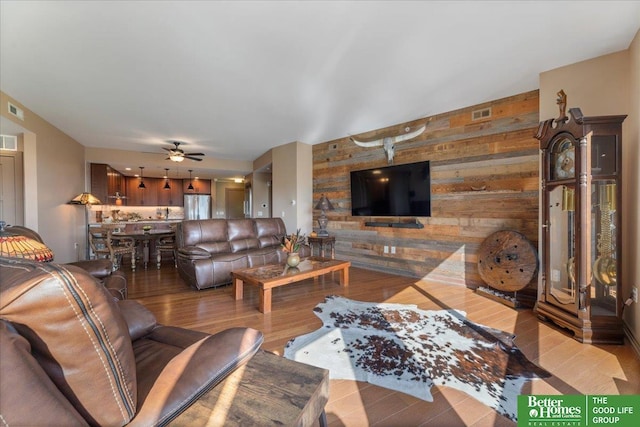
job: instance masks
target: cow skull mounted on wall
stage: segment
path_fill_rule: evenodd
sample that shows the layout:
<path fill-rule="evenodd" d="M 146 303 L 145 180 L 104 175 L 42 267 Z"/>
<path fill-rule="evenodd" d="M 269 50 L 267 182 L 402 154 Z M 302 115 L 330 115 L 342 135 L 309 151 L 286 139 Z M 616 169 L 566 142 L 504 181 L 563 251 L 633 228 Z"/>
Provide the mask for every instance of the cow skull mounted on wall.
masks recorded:
<path fill-rule="evenodd" d="M 376 140 L 367 142 L 359 141 L 351 137 L 350 139 L 357 145 L 361 147 L 373 147 L 382 146 L 387 156 L 388 162 L 389 164 L 393 163 L 393 160 L 395 152 L 395 144 L 404 141 L 409 140 L 423 133 L 427 125 L 423 125 L 423 126 L 416 130 L 405 134 L 392 137 L 385 137 L 381 139 Z"/>

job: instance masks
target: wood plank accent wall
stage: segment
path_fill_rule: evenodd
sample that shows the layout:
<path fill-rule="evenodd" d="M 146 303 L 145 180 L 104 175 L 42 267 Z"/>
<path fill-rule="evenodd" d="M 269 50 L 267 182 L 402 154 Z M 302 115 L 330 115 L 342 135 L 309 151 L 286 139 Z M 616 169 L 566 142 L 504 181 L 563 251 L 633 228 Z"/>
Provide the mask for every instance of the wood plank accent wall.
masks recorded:
<path fill-rule="evenodd" d="M 432 216 L 415 218 L 351 217 L 350 186 L 350 171 L 386 166 L 388 161 L 381 147 L 363 148 L 357 146 L 346 137 L 313 146 L 313 199 L 315 204 L 323 192 L 331 200 L 336 210 L 327 212 L 329 233 L 336 236 L 336 257 L 351 261 L 355 266 L 475 288 L 484 284 L 477 271 L 477 254 L 479 246 L 488 235 L 501 230 L 521 231 L 537 248 L 538 226 L 539 148 L 534 136 L 539 121 L 538 106 L 538 90 L 357 135 L 359 140 L 371 140 L 377 137 L 402 134 L 407 126 L 414 128 L 426 122 L 427 130 L 413 140 L 397 144 L 394 165 L 430 160 L 432 192 Z M 409 222 L 417 220 L 425 226 L 421 229 L 413 229 L 364 226 L 367 221 Z M 472 111 L 491 106 L 492 114 L 488 119 L 472 120 Z M 396 247 L 396 254 L 383 254 L 384 245 Z M 321 212 L 314 210 L 314 227 Z M 482 192 L 471 189 L 485 187 Z"/>

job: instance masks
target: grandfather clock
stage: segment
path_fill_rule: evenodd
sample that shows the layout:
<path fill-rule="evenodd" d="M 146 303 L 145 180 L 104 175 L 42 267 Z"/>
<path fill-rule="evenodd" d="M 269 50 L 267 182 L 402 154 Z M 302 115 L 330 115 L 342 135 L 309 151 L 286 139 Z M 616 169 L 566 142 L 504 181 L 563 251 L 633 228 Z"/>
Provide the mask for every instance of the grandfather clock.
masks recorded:
<path fill-rule="evenodd" d="M 566 95 L 561 90 L 559 94 L 560 116 L 540 123 L 536 136 L 540 141 L 542 169 L 542 187 L 541 210 L 543 216 L 541 285 L 535 309 L 539 317 L 572 331 L 576 340 L 586 343 L 624 343 L 621 314 L 623 304 L 621 266 L 621 141 L 622 123 L 627 115 L 584 117 L 579 108 L 569 109 L 569 117 L 565 116 Z"/>

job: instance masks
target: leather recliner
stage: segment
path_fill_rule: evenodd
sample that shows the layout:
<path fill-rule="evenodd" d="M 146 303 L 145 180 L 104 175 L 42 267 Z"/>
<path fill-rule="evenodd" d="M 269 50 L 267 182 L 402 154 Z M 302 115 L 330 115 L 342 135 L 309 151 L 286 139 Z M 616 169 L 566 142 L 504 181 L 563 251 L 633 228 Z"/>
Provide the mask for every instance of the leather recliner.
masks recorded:
<path fill-rule="evenodd" d="M 260 331 L 248 328 L 232 328 L 213 335 L 175 327 L 159 325 L 152 313 L 133 300 L 115 300 L 102 285 L 85 271 L 75 266 L 33 262 L 19 259 L 0 258 L 0 403 L 0 417 L 5 425 L 54 425 L 147 426 L 166 425 L 200 397 L 255 354 L 264 339 Z"/>

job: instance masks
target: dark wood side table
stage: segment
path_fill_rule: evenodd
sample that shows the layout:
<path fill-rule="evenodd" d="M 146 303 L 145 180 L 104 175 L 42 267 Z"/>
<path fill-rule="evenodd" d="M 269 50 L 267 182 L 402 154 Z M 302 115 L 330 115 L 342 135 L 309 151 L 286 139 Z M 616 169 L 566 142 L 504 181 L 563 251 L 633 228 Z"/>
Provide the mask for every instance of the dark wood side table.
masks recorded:
<path fill-rule="evenodd" d="M 311 426 L 319 422 L 320 426 L 326 427 L 326 418 L 324 410 L 329 394 L 329 371 L 289 360 L 274 354 L 259 350 L 246 365 L 240 367 L 171 422 L 170 426 L 219 426 L 232 427 L 280 425 L 285 426 Z"/>
<path fill-rule="evenodd" d="M 324 236 L 326 237 L 317 236 L 313 237 L 309 236 L 307 238 L 311 251 L 311 255 L 314 256 L 314 247 L 318 246 L 318 256 L 325 258 L 325 249 L 330 249 L 330 258 L 333 259 L 335 258 L 335 236 Z"/>

